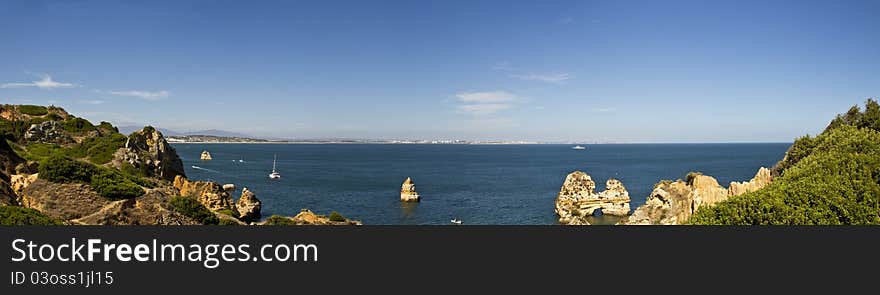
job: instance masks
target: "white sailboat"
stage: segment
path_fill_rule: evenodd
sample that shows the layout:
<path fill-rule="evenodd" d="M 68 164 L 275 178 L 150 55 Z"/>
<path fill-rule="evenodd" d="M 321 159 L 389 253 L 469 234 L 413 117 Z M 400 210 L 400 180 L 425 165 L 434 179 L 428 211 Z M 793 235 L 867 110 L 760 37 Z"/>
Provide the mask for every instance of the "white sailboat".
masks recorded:
<path fill-rule="evenodd" d="M 276 171 L 276 167 L 277 155 L 275 155 L 275 156 L 273 159 L 273 166 L 272 171 L 269 175 L 269 178 L 272 179 L 277 179 L 281 178 L 281 174 Z"/>

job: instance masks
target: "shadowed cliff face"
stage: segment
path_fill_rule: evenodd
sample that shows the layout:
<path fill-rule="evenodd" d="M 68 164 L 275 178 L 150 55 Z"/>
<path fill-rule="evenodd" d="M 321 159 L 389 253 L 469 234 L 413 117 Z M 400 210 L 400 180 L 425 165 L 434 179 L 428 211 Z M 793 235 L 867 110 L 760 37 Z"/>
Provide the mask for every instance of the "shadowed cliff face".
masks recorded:
<path fill-rule="evenodd" d="M 8 144 L 5 139 L 0 138 L 0 205 L 11 205 L 16 203 L 15 201 L 16 197 L 10 185 L 10 177 L 14 172 L 16 166 L 24 161 L 23 159 L 18 156 Z"/>

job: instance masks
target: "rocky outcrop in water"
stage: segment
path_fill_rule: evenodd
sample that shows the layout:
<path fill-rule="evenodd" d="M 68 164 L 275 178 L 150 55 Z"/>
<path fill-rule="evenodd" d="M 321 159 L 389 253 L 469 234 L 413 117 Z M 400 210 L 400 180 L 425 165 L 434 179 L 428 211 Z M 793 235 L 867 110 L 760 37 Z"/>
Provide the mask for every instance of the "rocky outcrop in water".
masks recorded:
<path fill-rule="evenodd" d="M 242 220 L 250 221 L 254 220 L 258 220 L 261 216 L 261 201 L 250 191 L 246 188 L 243 188 L 241 196 L 238 200 L 236 204 L 239 214 L 238 218 Z"/>
<path fill-rule="evenodd" d="M 223 189 L 221 185 L 215 182 L 207 181 L 191 181 L 182 176 L 177 175 L 174 180 L 173 187 L 176 188 L 181 196 L 187 196 L 195 198 L 208 209 L 214 211 L 226 209 L 236 211 L 235 205 L 229 193 Z"/>
<path fill-rule="evenodd" d="M 317 214 L 307 209 L 302 209 L 300 213 L 293 217 L 272 216 L 262 224 L 289 225 L 363 225 L 360 221 L 344 218 L 344 220 L 335 221 L 326 216 Z M 281 221 L 273 220 L 271 219 L 282 219 Z"/>
<path fill-rule="evenodd" d="M 57 121 L 47 121 L 40 123 L 31 125 L 24 135 L 25 140 L 29 142 L 47 143 L 63 145 L 75 143 L 75 140 L 65 131 L 63 126 Z"/>
<path fill-rule="evenodd" d="M 623 224 L 644 225 L 675 225 L 684 223 L 700 208 L 707 207 L 726 200 L 730 197 L 761 189 L 771 182 L 769 169 L 762 167 L 751 181 L 742 183 L 732 182 L 730 190 L 722 187 L 714 177 L 698 174 L 689 174 L 686 181 L 680 180 L 674 181 L 663 181 L 657 184 L 647 199 L 645 204 L 636 209 L 633 213 Z"/>
<path fill-rule="evenodd" d="M 176 176 L 185 176 L 185 174 L 182 162 L 175 150 L 165 139 L 161 133 L 152 127 L 145 127 L 144 129 L 135 132 L 129 135 L 124 147 L 119 149 L 114 155 L 113 165 L 117 168 L 122 168 L 123 163 L 127 163 L 142 171 L 147 171 L 150 176 L 169 181 L 174 180 Z"/>
<path fill-rule="evenodd" d="M 630 209 L 629 203 L 630 199 L 629 195 L 622 183 L 615 179 L 609 179 L 606 183 L 606 190 L 599 193 L 595 193 L 595 183 L 589 175 L 581 171 L 576 171 L 568 174 L 557 196 L 555 210 L 556 213 L 559 217 L 559 223 L 569 225 L 590 225 L 586 218 L 593 215 L 597 209 L 604 214 L 610 215 L 625 216 L 629 213 Z"/>
<path fill-rule="evenodd" d="M 408 202 L 412 201 L 416 202 L 420 201 L 420 195 L 416 191 L 414 182 L 409 177 L 403 182 L 400 193 L 400 197 L 401 201 Z"/>
<path fill-rule="evenodd" d="M 206 150 L 205 150 L 201 153 L 200 158 L 200 160 L 212 160 L 211 154 Z"/>

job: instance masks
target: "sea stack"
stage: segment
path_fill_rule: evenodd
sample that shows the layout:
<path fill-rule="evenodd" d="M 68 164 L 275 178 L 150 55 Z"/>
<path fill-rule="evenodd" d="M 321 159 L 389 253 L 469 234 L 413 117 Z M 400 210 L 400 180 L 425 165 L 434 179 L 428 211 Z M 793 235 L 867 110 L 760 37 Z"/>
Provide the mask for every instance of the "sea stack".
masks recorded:
<path fill-rule="evenodd" d="M 408 202 L 416 202 L 420 201 L 420 196 L 416 191 L 414 182 L 408 177 L 403 183 L 401 189 L 400 197 L 401 201 Z"/>
<path fill-rule="evenodd" d="M 204 150 L 201 154 L 200 159 L 203 160 L 212 160 L 212 158 L 210 154 L 207 150 Z"/>
<path fill-rule="evenodd" d="M 607 179 L 606 184 L 606 189 L 600 193 L 595 193 L 595 183 L 589 175 L 581 171 L 576 171 L 568 174 L 557 196 L 555 212 L 559 217 L 559 223 L 565 225 L 589 225 L 588 217 L 593 215 L 594 211 L 599 210 L 606 215 L 627 216 L 630 210 L 630 197 L 622 183 L 615 179 Z"/>

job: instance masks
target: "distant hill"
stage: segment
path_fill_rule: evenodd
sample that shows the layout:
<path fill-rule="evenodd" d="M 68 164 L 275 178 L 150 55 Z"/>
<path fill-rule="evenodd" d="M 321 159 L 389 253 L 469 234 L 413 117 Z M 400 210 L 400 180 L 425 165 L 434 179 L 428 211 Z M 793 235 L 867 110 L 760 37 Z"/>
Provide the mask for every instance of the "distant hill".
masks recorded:
<path fill-rule="evenodd" d="M 240 133 L 222 130 L 213 129 L 187 132 L 183 132 L 161 128 L 155 128 L 158 130 L 165 136 L 185 136 L 200 135 L 220 137 L 254 138 L 255 137 Z M 137 126 L 132 125 L 128 126 L 119 126 L 118 128 L 120 133 L 125 134 L 129 134 L 135 131 L 141 130 L 144 126 Z"/>

